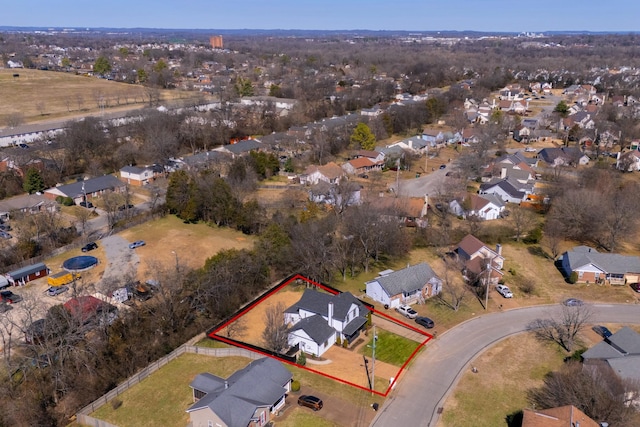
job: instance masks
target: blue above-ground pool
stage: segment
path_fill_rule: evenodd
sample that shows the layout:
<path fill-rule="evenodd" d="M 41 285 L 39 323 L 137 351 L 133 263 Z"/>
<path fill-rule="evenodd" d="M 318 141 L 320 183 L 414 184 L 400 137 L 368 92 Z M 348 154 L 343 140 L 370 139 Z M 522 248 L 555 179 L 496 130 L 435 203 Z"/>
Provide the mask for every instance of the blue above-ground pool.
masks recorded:
<path fill-rule="evenodd" d="M 68 271 L 73 272 L 83 271 L 92 268 L 98 264 L 98 260 L 96 257 L 83 255 L 74 257 L 68 259 L 63 262 L 63 268 Z"/>

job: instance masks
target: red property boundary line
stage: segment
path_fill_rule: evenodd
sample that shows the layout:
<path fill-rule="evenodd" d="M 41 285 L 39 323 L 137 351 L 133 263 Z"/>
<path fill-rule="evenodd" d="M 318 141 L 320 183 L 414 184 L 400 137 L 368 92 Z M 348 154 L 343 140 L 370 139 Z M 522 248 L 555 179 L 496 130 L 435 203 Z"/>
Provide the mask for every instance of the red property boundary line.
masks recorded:
<path fill-rule="evenodd" d="M 400 368 L 387 389 L 382 393 L 328 374 L 303 366 L 279 356 L 263 348 L 246 343 L 238 341 L 219 335 L 219 332 L 254 308 L 285 287 L 298 280 L 303 280 L 332 294 L 336 295 L 341 292 L 329 286 L 316 282 L 300 274 L 296 274 L 285 279 L 266 292 L 244 308 L 240 310 L 228 320 L 213 328 L 207 335 L 209 338 L 264 355 L 288 364 L 331 379 L 386 398 L 395 385 L 398 379 L 409 363 L 415 356 L 420 349 L 426 345 L 433 337 L 433 336 L 413 326 L 398 320 L 388 315 L 377 310 L 370 304 L 363 302 L 364 305 L 374 314 L 384 318 L 387 320 L 425 336 L 425 340 L 420 343 Z"/>

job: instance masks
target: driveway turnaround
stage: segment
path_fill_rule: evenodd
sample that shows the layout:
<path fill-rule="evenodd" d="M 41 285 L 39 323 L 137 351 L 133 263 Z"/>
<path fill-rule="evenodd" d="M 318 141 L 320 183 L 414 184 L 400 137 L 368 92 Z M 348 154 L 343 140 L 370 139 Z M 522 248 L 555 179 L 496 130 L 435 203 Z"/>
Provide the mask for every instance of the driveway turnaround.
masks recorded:
<path fill-rule="evenodd" d="M 427 344 L 424 352 L 415 359 L 409 371 L 405 372 L 370 426 L 376 427 L 397 426 L 406 425 L 432 427 L 436 425 L 439 417 L 438 411 L 466 369 L 470 369 L 471 362 L 480 354 L 496 343 L 510 336 L 527 331 L 527 325 L 536 319 L 557 316 L 561 311 L 561 305 L 538 306 L 480 315 L 449 330 Z M 594 304 L 588 306 L 592 313 L 590 323 L 602 323 L 640 324 L 640 305 L 608 304 Z"/>

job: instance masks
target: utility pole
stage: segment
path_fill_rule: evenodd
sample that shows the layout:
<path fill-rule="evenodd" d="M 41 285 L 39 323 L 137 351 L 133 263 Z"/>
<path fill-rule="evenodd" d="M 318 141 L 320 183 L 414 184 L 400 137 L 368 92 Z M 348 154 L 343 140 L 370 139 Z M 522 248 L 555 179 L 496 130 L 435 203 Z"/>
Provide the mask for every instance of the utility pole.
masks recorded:
<path fill-rule="evenodd" d="M 374 326 L 373 324 L 373 333 L 372 354 L 372 376 L 371 387 L 372 395 L 375 385 L 375 357 L 376 343 L 378 338 L 376 334 L 375 324 Z"/>
<path fill-rule="evenodd" d="M 489 287 L 491 275 L 491 265 L 492 259 L 489 259 L 486 268 L 487 271 L 486 286 L 485 300 L 484 309 L 487 310 L 488 308 L 488 303 Z"/>

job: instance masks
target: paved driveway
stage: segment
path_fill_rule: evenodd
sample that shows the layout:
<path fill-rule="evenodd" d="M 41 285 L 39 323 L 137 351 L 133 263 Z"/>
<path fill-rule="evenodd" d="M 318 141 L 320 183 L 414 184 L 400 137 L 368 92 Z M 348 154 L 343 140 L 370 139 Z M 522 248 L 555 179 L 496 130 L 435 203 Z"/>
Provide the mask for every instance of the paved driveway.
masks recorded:
<path fill-rule="evenodd" d="M 378 427 L 411 425 L 415 426 L 435 426 L 438 420 L 437 409 L 442 406 L 464 371 L 478 355 L 496 343 L 512 335 L 526 331 L 528 323 L 536 319 L 558 314 L 561 309 L 560 305 L 523 308 L 479 316 L 461 324 L 439 336 L 427 344 L 426 349 L 414 362 L 409 370 L 405 373 L 370 426 Z M 591 307 L 592 312 L 591 323 L 640 324 L 640 305 L 596 304 Z"/>

